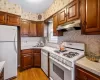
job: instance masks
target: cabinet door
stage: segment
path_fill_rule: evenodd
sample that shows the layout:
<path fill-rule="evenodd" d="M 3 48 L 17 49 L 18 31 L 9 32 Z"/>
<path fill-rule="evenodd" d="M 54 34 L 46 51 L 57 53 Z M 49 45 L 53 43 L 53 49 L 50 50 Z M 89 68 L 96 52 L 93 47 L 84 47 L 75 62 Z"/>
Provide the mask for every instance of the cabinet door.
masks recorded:
<path fill-rule="evenodd" d="M 61 31 L 57 31 L 58 23 L 58 17 L 56 13 L 53 17 L 53 35 L 56 36 L 63 36 L 63 32 Z"/>
<path fill-rule="evenodd" d="M 20 26 L 20 16 L 15 15 L 11 14 L 7 14 L 7 24 L 10 25 L 16 26 Z"/>
<path fill-rule="evenodd" d="M 22 58 L 21 56 L 22 60 L 22 68 L 24 69 L 31 68 L 33 65 L 33 55 L 29 53 L 25 54 L 22 54 Z"/>
<path fill-rule="evenodd" d="M 34 66 L 37 67 L 41 67 L 41 54 L 39 53 L 34 53 Z"/>
<path fill-rule="evenodd" d="M 36 22 L 30 22 L 30 25 L 29 36 L 33 37 L 37 36 L 36 26 Z"/>
<path fill-rule="evenodd" d="M 58 14 L 58 23 L 60 24 L 62 24 L 66 23 L 67 19 L 66 18 L 66 8 L 62 9 Z"/>
<path fill-rule="evenodd" d="M 72 2 L 67 6 L 67 21 L 71 21 L 79 18 L 79 0 L 76 0 Z"/>
<path fill-rule="evenodd" d="M 29 30 L 30 24 L 28 20 L 21 20 L 21 28 L 20 26 L 21 30 L 21 36 L 28 36 L 29 34 Z"/>
<path fill-rule="evenodd" d="M 75 74 L 77 79 L 78 78 L 80 80 L 100 80 L 100 77 L 96 75 L 94 75 L 94 74 L 87 71 L 83 69 L 76 66 L 75 72 L 77 72 Z"/>
<path fill-rule="evenodd" d="M 4 68 L 0 73 L 0 80 L 4 80 Z"/>
<path fill-rule="evenodd" d="M 36 26 L 37 28 L 37 36 L 39 37 L 43 37 L 44 35 L 44 22 L 37 22 Z"/>
<path fill-rule="evenodd" d="M 0 12 L 0 24 L 5 24 L 6 22 L 6 13 L 2 12 Z"/>
<path fill-rule="evenodd" d="M 82 33 L 87 34 L 100 34 L 100 0 L 80 0 L 80 8 L 81 6 L 80 10 L 82 25 Z"/>

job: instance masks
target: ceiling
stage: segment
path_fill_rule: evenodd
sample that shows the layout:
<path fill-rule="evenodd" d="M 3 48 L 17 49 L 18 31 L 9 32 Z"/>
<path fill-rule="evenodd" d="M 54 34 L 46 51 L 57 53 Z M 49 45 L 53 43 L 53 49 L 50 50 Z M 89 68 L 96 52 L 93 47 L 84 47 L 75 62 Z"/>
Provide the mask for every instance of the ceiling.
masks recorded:
<path fill-rule="evenodd" d="M 9 2 L 13 2 L 13 3 L 21 5 L 21 6 L 25 12 L 26 11 L 36 13 L 41 13 L 48 9 L 53 2 L 55 0 L 8 0 Z"/>

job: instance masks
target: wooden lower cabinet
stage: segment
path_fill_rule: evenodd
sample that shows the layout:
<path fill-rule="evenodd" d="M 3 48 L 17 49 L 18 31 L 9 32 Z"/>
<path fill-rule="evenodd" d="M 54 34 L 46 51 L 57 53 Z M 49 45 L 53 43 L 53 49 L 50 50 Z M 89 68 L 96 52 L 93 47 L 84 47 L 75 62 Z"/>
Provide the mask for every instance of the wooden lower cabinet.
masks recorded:
<path fill-rule="evenodd" d="M 88 71 L 81 68 L 77 66 L 75 68 L 75 80 L 100 80 L 100 77 Z"/>
<path fill-rule="evenodd" d="M 75 80 L 80 80 L 77 78 L 75 78 Z"/>
<path fill-rule="evenodd" d="M 21 56 L 22 60 L 22 68 L 25 69 L 31 68 L 33 65 L 33 55 L 28 53 L 26 54 L 22 54 L 22 58 Z"/>
<path fill-rule="evenodd" d="M 4 80 L 4 69 L 3 69 L 0 74 L 0 80 Z"/>
<path fill-rule="evenodd" d="M 34 67 L 40 67 L 41 65 L 41 57 L 40 53 L 34 53 Z"/>
<path fill-rule="evenodd" d="M 29 68 L 36 67 L 41 67 L 41 49 L 25 49 L 27 50 L 22 50 L 21 53 L 21 60 L 20 58 L 21 62 L 21 66 L 20 67 L 21 71 Z"/>
<path fill-rule="evenodd" d="M 41 49 L 33 49 L 34 62 L 32 63 L 34 63 L 34 67 L 41 67 Z"/>

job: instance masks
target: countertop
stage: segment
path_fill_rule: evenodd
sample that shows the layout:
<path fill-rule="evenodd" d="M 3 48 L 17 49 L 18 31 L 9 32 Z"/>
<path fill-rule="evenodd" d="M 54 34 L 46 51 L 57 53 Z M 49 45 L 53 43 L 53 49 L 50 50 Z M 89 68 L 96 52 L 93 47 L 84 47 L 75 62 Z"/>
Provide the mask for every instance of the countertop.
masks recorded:
<path fill-rule="evenodd" d="M 89 60 L 85 57 L 81 58 L 80 60 L 76 61 L 76 65 L 84 69 L 97 75 L 100 76 L 100 63 L 94 62 Z"/>
<path fill-rule="evenodd" d="M 4 67 L 5 61 L 1 61 L 3 62 L 0 62 L 0 74 L 1 72 Z"/>
<path fill-rule="evenodd" d="M 43 47 L 39 47 L 29 46 L 21 46 L 21 50 L 28 49 L 41 49 Z"/>

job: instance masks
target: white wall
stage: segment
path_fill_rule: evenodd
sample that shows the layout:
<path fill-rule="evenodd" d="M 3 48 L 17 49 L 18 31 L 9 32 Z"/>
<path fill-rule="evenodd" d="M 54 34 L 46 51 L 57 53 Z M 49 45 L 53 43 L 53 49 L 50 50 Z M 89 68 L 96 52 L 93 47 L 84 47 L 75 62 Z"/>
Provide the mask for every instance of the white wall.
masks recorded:
<path fill-rule="evenodd" d="M 41 37 L 21 37 L 21 46 L 33 46 L 37 45 L 37 43 L 41 40 L 43 40 L 43 38 Z"/>

